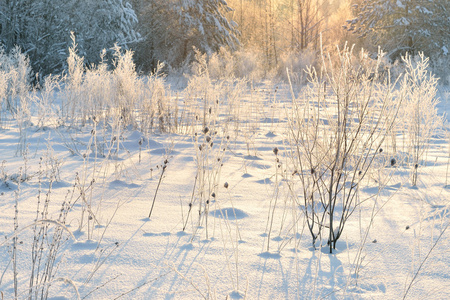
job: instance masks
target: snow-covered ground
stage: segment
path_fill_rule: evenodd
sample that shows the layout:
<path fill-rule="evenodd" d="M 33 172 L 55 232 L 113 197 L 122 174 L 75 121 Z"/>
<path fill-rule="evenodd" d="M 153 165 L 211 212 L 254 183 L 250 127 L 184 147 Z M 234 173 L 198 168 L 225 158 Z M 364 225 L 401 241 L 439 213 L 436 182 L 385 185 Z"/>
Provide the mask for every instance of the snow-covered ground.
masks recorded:
<path fill-rule="evenodd" d="M 326 240 L 317 242 L 317 249 L 313 248 L 303 211 L 294 201 L 282 173 L 288 168 L 285 103 L 290 103 L 290 91 L 286 85 L 265 84 L 246 87 L 238 96 L 220 100 L 208 120 L 208 133 L 204 128 L 201 113 L 194 124 L 182 123 L 177 132 L 144 134 L 132 128 L 125 128 L 119 133 L 90 121 L 82 128 L 30 125 L 20 131 L 16 121 L 6 114 L 2 115 L 0 135 L 1 184 L 0 209 L 0 299 L 13 299 L 16 291 L 18 299 L 28 299 L 31 285 L 34 298 L 64 299 L 240 299 L 401 299 L 450 299 L 450 232 L 448 228 L 450 217 L 449 135 L 442 127 L 431 140 L 424 165 L 420 167 L 417 187 L 412 187 L 408 165 L 392 167 L 382 166 L 363 183 L 358 196 L 362 201 L 348 221 L 336 250 L 330 255 Z M 444 86 L 440 91 L 439 114 L 450 112 L 450 92 Z M 173 97 L 182 102 L 186 94 L 173 92 Z M 233 112 L 233 120 L 227 119 L 225 112 Z M 276 146 L 279 150 L 277 163 L 273 150 Z M 226 101 L 240 101 L 233 107 Z M 386 188 L 379 192 L 380 180 Z M 150 219 L 149 214 L 154 200 L 154 206 Z"/>

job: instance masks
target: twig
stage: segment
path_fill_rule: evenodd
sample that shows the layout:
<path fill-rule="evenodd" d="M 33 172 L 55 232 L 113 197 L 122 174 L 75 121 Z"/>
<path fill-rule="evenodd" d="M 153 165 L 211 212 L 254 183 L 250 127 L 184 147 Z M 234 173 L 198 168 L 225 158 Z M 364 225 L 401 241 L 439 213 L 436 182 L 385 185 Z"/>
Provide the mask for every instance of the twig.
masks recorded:
<path fill-rule="evenodd" d="M 150 219 L 153 210 L 157 194 L 161 183 L 167 166 L 168 162 L 167 158 L 164 162 L 164 166 L 163 164 L 162 169 L 161 175 L 159 179 L 159 180 L 155 193 L 152 204 L 151 209 L 149 213 L 148 219 L 149 217 Z"/>
<path fill-rule="evenodd" d="M 413 284 L 422 268 L 425 263 L 428 259 L 431 253 L 434 249 L 443 235 L 447 229 L 449 227 L 450 223 L 448 223 L 445 228 L 444 228 L 434 244 L 433 245 L 429 251 L 426 256 L 421 263 L 415 274 L 410 283 L 403 297 L 403 299 L 406 299 L 408 293 Z"/>

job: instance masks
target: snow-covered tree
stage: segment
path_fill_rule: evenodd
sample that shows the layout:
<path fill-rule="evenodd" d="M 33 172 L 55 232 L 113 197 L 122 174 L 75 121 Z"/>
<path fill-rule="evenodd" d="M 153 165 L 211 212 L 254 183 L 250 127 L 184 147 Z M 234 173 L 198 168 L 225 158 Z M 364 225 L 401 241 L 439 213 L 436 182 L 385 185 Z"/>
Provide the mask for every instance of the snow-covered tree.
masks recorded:
<path fill-rule="evenodd" d="M 450 1 L 444 0 L 356 0 L 354 7 L 356 17 L 348 21 L 344 28 L 355 33 L 362 38 L 368 38 L 370 42 L 375 46 L 380 46 L 389 52 L 389 58 L 394 59 L 406 52 L 415 53 L 422 50 L 426 55 L 431 56 L 442 54 L 447 55 L 449 47 L 450 37 Z"/>
<path fill-rule="evenodd" d="M 0 41 L 7 50 L 17 45 L 29 56 L 34 70 L 45 74 L 61 71 L 64 67 L 70 44 L 70 31 L 75 33 L 80 52 L 88 63 L 97 61 L 101 50 L 105 48 L 111 48 L 116 43 L 123 47 L 137 40 L 138 36 L 134 29 L 137 18 L 130 4 L 121 0 L 5 0 L 0 2 Z"/>
<path fill-rule="evenodd" d="M 90 0 L 84 2 L 86 3 L 84 8 L 76 11 L 77 16 L 73 18 L 80 21 L 74 23 L 71 30 L 75 32 L 80 53 L 79 54 L 85 57 L 89 61 L 98 60 L 101 49 L 111 49 L 116 44 L 122 48 L 128 48 L 129 45 L 137 42 L 141 38 L 135 29 L 138 19 L 130 3 L 122 0 Z"/>
<path fill-rule="evenodd" d="M 141 6 L 145 5 L 140 15 L 140 29 L 145 40 L 141 46 L 146 51 L 143 64 L 147 64 L 151 68 L 155 66 L 157 61 L 164 61 L 173 66 L 178 66 L 182 63 L 189 60 L 193 53 L 193 47 L 195 47 L 204 53 L 211 53 L 217 51 L 222 47 L 226 47 L 234 49 L 239 45 L 237 26 L 233 21 L 229 21 L 225 15 L 232 10 L 224 0 L 168 0 L 164 1 L 154 0 L 141 2 Z"/>

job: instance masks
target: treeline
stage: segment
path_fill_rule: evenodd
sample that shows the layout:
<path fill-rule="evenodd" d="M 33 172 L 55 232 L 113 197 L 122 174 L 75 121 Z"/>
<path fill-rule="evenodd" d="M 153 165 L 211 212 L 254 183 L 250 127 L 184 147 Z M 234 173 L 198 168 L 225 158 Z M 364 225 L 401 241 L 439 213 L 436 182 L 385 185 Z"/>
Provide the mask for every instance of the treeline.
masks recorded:
<path fill-rule="evenodd" d="M 17 45 L 29 57 L 34 71 L 41 74 L 58 73 L 65 69 L 70 43 L 70 33 L 74 32 L 78 46 L 79 55 L 83 57 L 87 65 L 110 58 L 114 44 L 125 49 L 132 49 L 135 53 L 135 59 L 138 69 L 149 72 L 154 69 L 158 62 L 164 62 L 168 68 L 180 70 L 189 65 L 194 57 L 194 49 L 210 55 L 222 49 L 228 53 L 254 59 L 263 72 L 269 72 L 281 67 L 299 64 L 298 57 L 313 57 L 322 49 L 349 41 L 376 54 L 378 46 L 387 51 L 389 60 L 394 61 L 406 52 L 415 53 L 421 51 L 436 60 L 448 57 L 450 38 L 450 2 L 446 0 L 425 1 L 421 0 L 175 0 L 4 0 L 0 2 L 0 44 L 7 53 Z M 101 55 L 103 49 L 107 50 Z"/>

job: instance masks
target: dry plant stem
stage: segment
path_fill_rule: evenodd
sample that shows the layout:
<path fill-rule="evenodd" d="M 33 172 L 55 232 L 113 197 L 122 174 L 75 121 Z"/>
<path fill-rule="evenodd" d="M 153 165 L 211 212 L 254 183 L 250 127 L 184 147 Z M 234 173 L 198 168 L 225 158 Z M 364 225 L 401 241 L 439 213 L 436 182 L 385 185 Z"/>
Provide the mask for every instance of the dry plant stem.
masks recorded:
<path fill-rule="evenodd" d="M 1 246 L 2 246 L 7 242 L 12 239 L 13 241 L 17 238 L 20 233 L 27 229 L 36 225 L 43 224 L 51 224 L 56 225 L 60 227 L 69 234 L 69 236 L 76 240 L 71 231 L 63 224 L 58 221 L 54 220 L 46 219 L 42 219 L 23 227 L 22 228 L 17 230 L 14 234 L 5 239 L 0 245 Z"/>
<path fill-rule="evenodd" d="M 448 181 L 449 175 L 450 159 L 450 129 L 447 133 L 448 137 L 448 150 L 449 148 L 447 163 L 446 169 L 446 173 L 445 188 L 450 188 L 449 182 Z"/>
<path fill-rule="evenodd" d="M 235 209 L 231 196 L 229 189 L 227 188 L 228 197 L 230 200 L 230 201 L 232 208 L 236 223 L 236 228 L 239 238 L 240 241 L 242 241 L 241 232 L 240 234 L 239 224 Z"/>
<path fill-rule="evenodd" d="M 422 261 L 414 275 L 414 276 L 411 281 L 407 288 L 403 297 L 405 300 L 413 284 L 417 278 L 422 268 L 428 259 L 431 254 L 431 253 L 437 245 L 444 234 L 448 228 L 449 227 L 450 223 L 447 223 L 447 224 L 442 231 L 425 257 Z"/>
<path fill-rule="evenodd" d="M 32 292 L 32 288 L 31 288 L 34 284 L 34 275 L 37 257 L 38 238 L 37 237 L 37 227 L 36 224 L 33 228 L 33 235 L 34 237 L 32 247 L 32 267 L 30 276 L 30 280 L 29 287 L 30 285 L 29 293 L 31 296 Z M 39 174 L 38 178 L 39 184 L 38 188 L 37 205 L 36 215 L 35 222 L 37 222 L 39 218 L 40 209 L 40 205 L 42 189 L 41 183 L 42 177 L 42 158 L 40 158 L 39 165 Z"/>
<path fill-rule="evenodd" d="M 190 280 L 179 271 L 178 270 L 173 264 L 172 266 L 170 266 L 172 270 L 180 276 L 187 282 L 199 293 L 202 298 L 206 300 L 210 298 L 203 294 L 202 292 L 199 288 L 199 287 L 195 285 L 191 278 Z"/>
<path fill-rule="evenodd" d="M 220 231 L 221 231 L 224 253 L 226 260 L 228 269 L 233 286 L 233 289 L 236 290 L 238 289 L 238 277 L 236 279 L 236 286 L 233 278 L 232 269 L 228 254 L 227 253 L 226 242 L 226 238 L 223 231 L 222 224 L 223 223 L 219 222 Z M 225 214 L 223 214 L 222 210 L 219 205 L 219 208 L 223 219 L 226 225 L 227 230 L 230 238 L 230 241 L 232 244 L 233 249 L 234 247 L 232 240 L 231 230 L 229 222 L 228 216 L 225 211 Z M 236 269 L 237 277 L 238 275 L 238 264 L 236 264 Z M 237 254 L 237 249 L 235 252 L 235 257 Z"/>
<path fill-rule="evenodd" d="M 129 199 L 126 200 L 121 202 L 118 202 L 116 207 L 111 217 L 106 224 L 104 229 L 98 241 L 96 251 L 98 250 L 106 232 L 112 222 L 120 207 L 128 201 Z"/>
<path fill-rule="evenodd" d="M 19 191 L 15 191 L 15 200 L 14 211 L 15 209 L 14 218 L 14 231 L 15 233 L 13 239 L 13 250 L 12 255 L 13 271 L 14 291 L 15 299 L 17 299 L 18 295 L 18 283 L 17 262 L 17 242 L 18 236 L 17 238 L 18 224 L 18 203 Z M 19 183 L 20 185 L 20 181 L 19 179 Z"/>
<path fill-rule="evenodd" d="M 196 187 L 198 175 L 198 173 L 197 173 L 194 180 L 194 184 L 191 197 L 189 204 L 189 208 L 185 222 L 183 226 L 183 230 L 184 232 L 187 225 L 190 214 L 192 210 L 194 198 Z"/>
<path fill-rule="evenodd" d="M 168 162 L 167 158 L 164 162 L 163 166 L 162 164 L 162 169 L 160 177 L 158 183 L 153 200 L 151 208 L 149 213 L 148 218 L 150 218 L 154 207 L 155 202 L 159 188 L 166 170 Z"/>
<path fill-rule="evenodd" d="M 82 300 L 87 298 L 88 297 L 96 291 L 102 288 L 111 282 L 115 280 L 123 274 L 120 274 L 108 280 L 102 284 L 98 286 L 85 295 L 82 299 L 81 297 Z"/>
<path fill-rule="evenodd" d="M 102 259 L 103 254 L 107 251 L 102 251 L 101 254 L 97 260 L 97 261 L 91 272 L 84 282 L 85 285 L 90 282 L 90 281 L 98 270 L 105 262 L 114 251 L 119 247 L 119 243 L 117 242 L 116 242 L 110 252 Z"/>
<path fill-rule="evenodd" d="M 356 279 L 356 284 L 358 284 L 359 272 L 360 269 L 364 260 L 364 257 L 362 257 L 362 252 L 365 245 L 366 245 L 370 230 L 373 225 L 375 218 L 378 214 L 394 197 L 401 188 L 397 189 L 377 210 L 376 208 L 378 200 L 381 196 L 380 193 L 384 188 L 386 186 L 380 186 L 377 194 L 374 195 L 362 201 L 360 201 L 358 196 L 357 200 L 360 204 L 373 198 L 374 198 L 374 203 L 372 207 L 370 219 L 366 229 L 361 237 L 361 243 L 359 247 L 356 255 L 353 262 L 354 268 L 354 272 Z M 383 251 L 380 251 L 379 254 L 374 257 L 364 265 L 364 267 L 371 263 L 375 258 L 383 253 Z M 360 228 L 362 228 L 361 215 L 359 219 Z M 347 288 L 350 281 L 349 280 L 345 288 Z M 389 246 L 390 245 L 386 245 L 385 248 Z M 394 174 L 392 173 L 390 177 Z"/>
<path fill-rule="evenodd" d="M 279 193 L 278 171 L 280 165 L 279 164 L 278 152 L 278 148 L 275 148 L 274 151 L 276 156 L 275 165 L 275 180 L 274 187 L 275 185 L 274 198 L 275 198 L 274 203 L 272 208 L 272 200 L 271 198 L 269 209 L 269 213 L 267 222 L 266 227 L 266 232 L 268 226 L 267 243 L 267 250 L 269 253 L 270 247 L 270 241 L 271 233 L 273 225 L 274 216 L 277 204 Z"/>

